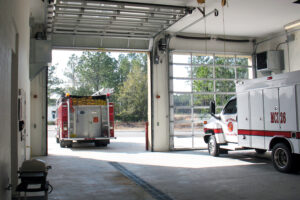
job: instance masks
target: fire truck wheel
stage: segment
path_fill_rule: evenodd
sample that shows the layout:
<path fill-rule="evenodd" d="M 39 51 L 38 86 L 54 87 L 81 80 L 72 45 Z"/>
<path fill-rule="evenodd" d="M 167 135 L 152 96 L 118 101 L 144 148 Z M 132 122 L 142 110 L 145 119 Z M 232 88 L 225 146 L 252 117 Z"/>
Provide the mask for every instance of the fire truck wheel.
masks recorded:
<path fill-rule="evenodd" d="M 208 149 L 209 153 L 211 156 L 215 156 L 215 157 L 219 156 L 220 150 L 219 146 L 216 141 L 216 139 L 214 135 L 211 135 L 209 138 L 208 145 Z"/>
<path fill-rule="evenodd" d="M 98 147 L 103 146 L 101 147 L 106 147 L 107 145 L 107 143 L 102 141 L 95 141 L 95 146 Z"/>
<path fill-rule="evenodd" d="M 267 150 L 261 149 L 255 149 L 256 153 L 259 154 L 264 154 L 266 151 Z"/>
<path fill-rule="evenodd" d="M 66 145 L 64 141 L 60 141 L 60 147 L 64 148 Z"/>
<path fill-rule="evenodd" d="M 293 166 L 293 158 L 290 150 L 285 143 L 279 143 L 275 145 L 272 150 L 272 161 L 275 168 L 276 169 L 280 172 L 287 173 L 292 172 Z"/>
<path fill-rule="evenodd" d="M 66 144 L 67 148 L 72 148 L 73 143 L 71 142 L 73 141 L 69 142 Z"/>

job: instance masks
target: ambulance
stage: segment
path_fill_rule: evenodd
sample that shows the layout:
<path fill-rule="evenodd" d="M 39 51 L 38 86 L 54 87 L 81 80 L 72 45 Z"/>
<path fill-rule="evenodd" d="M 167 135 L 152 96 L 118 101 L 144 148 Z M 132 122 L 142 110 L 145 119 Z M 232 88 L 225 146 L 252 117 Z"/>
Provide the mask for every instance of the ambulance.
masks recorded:
<path fill-rule="evenodd" d="M 255 149 L 257 153 L 263 154 L 267 151 L 272 151 L 272 161 L 274 166 L 278 171 L 287 173 L 292 171 L 298 166 L 300 151 L 300 71 L 292 72 L 249 80 L 236 82 L 236 96 L 231 98 L 222 110 L 220 114 L 215 114 L 215 102 L 210 102 L 210 112 L 212 117 L 204 127 L 205 136 L 204 140 L 208 145 L 209 154 L 213 156 L 217 156 L 221 153 L 230 150 Z"/>

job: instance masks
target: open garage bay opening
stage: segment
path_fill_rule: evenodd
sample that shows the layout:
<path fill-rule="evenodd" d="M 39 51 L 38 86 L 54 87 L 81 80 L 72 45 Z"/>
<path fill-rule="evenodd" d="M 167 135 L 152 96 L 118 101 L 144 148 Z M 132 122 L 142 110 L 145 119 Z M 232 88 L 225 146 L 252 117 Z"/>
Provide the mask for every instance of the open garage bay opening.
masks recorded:
<path fill-rule="evenodd" d="M 67 115 L 71 119 L 65 122 L 71 125 L 62 125 L 60 121 L 60 116 L 62 111 L 58 109 L 61 105 L 61 98 L 69 95 L 72 99 L 71 103 L 74 105 L 83 101 L 76 97 L 87 96 L 90 98 L 95 98 L 100 95 L 106 96 L 114 110 L 109 110 L 111 137 L 117 137 L 117 139 L 111 139 L 110 142 L 114 143 L 120 143 L 131 140 L 132 146 L 137 145 L 137 148 L 145 149 L 145 127 L 147 119 L 147 60 L 148 58 L 146 53 L 105 52 L 93 51 L 77 51 L 53 50 L 53 59 L 51 67 L 49 67 L 48 80 L 48 114 L 49 136 L 49 154 L 55 153 L 55 140 L 64 146 L 61 140 L 63 129 L 71 131 L 70 136 L 74 138 L 72 145 L 66 144 L 66 146 L 81 147 L 88 147 L 95 144 L 80 144 L 78 140 L 75 145 L 76 134 L 74 128 L 81 126 L 80 131 L 84 124 L 79 124 L 78 120 L 88 121 L 87 116 L 82 119 L 75 116 L 72 122 L 71 114 Z M 90 123 L 99 123 L 102 128 L 102 124 L 107 117 L 105 106 L 101 106 L 103 107 L 100 118 L 95 121 L 95 117 Z M 87 106 L 96 103 L 102 99 L 87 103 Z M 83 116 L 83 112 L 88 112 L 88 110 L 83 110 L 79 116 Z M 75 113 L 79 112 L 75 107 Z M 112 148 L 119 148 L 116 145 Z"/>

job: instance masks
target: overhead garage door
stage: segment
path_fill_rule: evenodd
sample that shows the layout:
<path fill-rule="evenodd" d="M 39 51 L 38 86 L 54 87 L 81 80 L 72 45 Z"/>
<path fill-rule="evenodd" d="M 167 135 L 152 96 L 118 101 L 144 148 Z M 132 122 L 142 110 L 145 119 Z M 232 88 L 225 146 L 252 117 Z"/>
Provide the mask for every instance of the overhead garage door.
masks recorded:
<path fill-rule="evenodd" d="M 192 9 L 187 7 L 172 6 L 122 2 L 90 0 L 57 0 L 48 7 L 48 27 L 47 31 L 52 40 L 54 48 L 65 48 L 65 47 L 97 49 L 105 48 L 135 50 L 148 50 L 151 45 L 151 39 L 161 32 L 165 30 L 186 15 Z"/>
<path fill-rule="evenodd" d="M 217 113 L 219 113 L 224 105 L 231 97 L 235 95 L 235 81 L 252 78 L 251 56 L 247 55 L 227 55 L 209 54 L 211 55 L 196 53 L 179 53 L 173 52 L 170 56 L 169 74 L 170 108 L 170 149 L 198 149 L 203 147 L 203 121 L 210 119 L 209 110 L 209 102 L 213 100 L 216 102 L 217 108 Z"/>

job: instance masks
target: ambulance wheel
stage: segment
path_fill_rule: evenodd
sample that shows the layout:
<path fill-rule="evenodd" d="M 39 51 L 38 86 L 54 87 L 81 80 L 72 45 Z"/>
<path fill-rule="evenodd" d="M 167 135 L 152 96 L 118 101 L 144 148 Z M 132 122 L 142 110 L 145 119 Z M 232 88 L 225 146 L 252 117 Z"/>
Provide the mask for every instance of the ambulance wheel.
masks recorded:
<path fill-rule="evenodd" d="M 292 172 L 293 166 L 293 158 L 290 150 L 285 143 L 279 143 L 275 145 L 272 150 L 272 160 L 274 168 L 280 172 L 287 173 L 288 173 Z"/>
<path fill-rule="evenodd" d="M 219 156 L 220 152 L 220 150 L 219 146 L 216 141 L 216 139 L 214 135 L 211 135 L 209 138 L 208 145 L 208 149 L 209 153 L 211 156 L 215 156 L 215 157 Z"/>
<path fill-rule="evenodd" d="M 264 154 L 266 151 L 267 150 L 261 149 L 255 149 L 256 153 L 259 154 Z"/>

